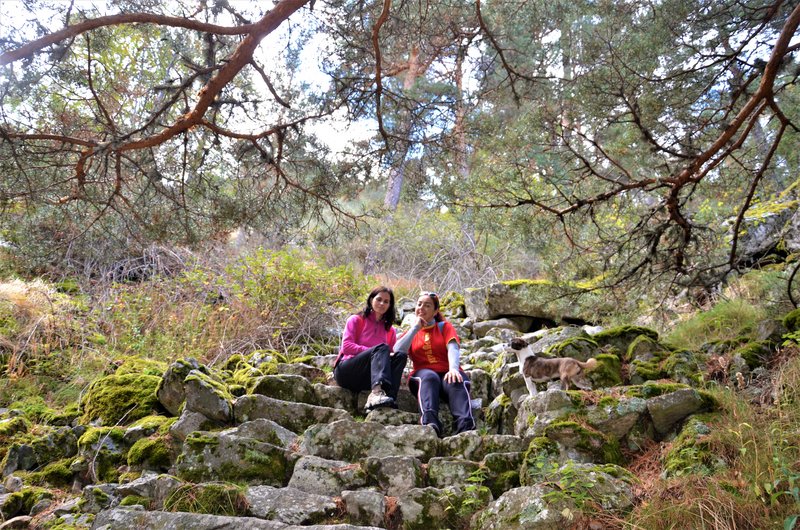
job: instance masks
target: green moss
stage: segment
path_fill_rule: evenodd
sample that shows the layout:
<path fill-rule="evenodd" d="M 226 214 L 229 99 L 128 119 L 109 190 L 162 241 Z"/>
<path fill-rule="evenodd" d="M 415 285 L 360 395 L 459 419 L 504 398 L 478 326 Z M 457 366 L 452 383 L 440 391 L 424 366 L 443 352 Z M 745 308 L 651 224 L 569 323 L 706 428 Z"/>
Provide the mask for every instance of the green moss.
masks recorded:
<path fill-rule="evenodd" d="M 573 441 L 574 447 L 593 456 L 599 462 L 618 465 L 622 463 L 622 455 L 618 441 L 596 430 L 574 421 L 557 421 L 552 423 L 545 428 L 544 435 L 548 437 L 556 436 L 562 439 L 566 433 Z"/>
<path fill-rule="evenodd" d="M 630 386 L 625 391 L 625 395 L 629 397 L 637 397 L 646 399 L 670 393 L 685 388 L 690 388 L 688 385 L 679 383 L 668 383 L 648 381 L 641 385 Z"/>
<path fill-rule="evenodd" d="M 81 415 L 80 407 L 77 403 L 73 403 L 65 407 L 63 411 L 54 411 L 50 414 L 46 415 L 43 419 L 45 422 L 51 425 L 62 426 L 67 426 L 72 424 L 74 420 Z"/>
<path fill-rule="evenodd" d="M 184 441 L 184 443 L 196 450 L 201 450 L 206 446 L 215 446 L 219 445 L 219 438 L 216 436 L 207 434 L 199 430 L 188 435 Z"/>
<path fill-rule="evenodd" d="M 648 360 L 652 357 L 658 360 L 666 358 L 669 354 L 669 350 L 654 339 L 646 335 L 639 335 L 630 343 L 626 351 L 625 360 L 641 359 Z"/>
<path fill-rule="evenodd" d="M 598 348 L 598 343 L 592 339 L 587 337 L 573 337 L 548 347 L 544 352 L 544 356 L 555 357 L 569 357 L 584 361 L 592 356 L 592 352 Z"/>
<path fill-rule="evenodd" d="M 122 362 L 115 372 L 115 375 L 122 375 L 137 374 L 150 375 L 162 377 L 168 366 L 167 363 L 138 357 L 126 357 Z"/>
<path fill-rule="evenodd" d="M 78 440 L 78 445 L 79 449 L 89 449 L 98 444 L 102 439 L 107 438 L 115 444 L 122 444 L 124 437 L 125 429 L 117 427 L 89 427 Z"/>
<path fill-rule="evenodd" d="M 205 484 L 186 484 L 177 489 L 164 503 L 164 509 L 167 511 L 197 513 L 232 516 L 243 516 L 247 514 L 248 506 L 242 487 L 227 483 L 207 483 Z"/>
<path fill-rule="evenodd" d="M 23 487 L 20 491 L 11 493 L 6 497 L 5 501 L 0 508 L 0 513 L 6 521 L 18 515 L 25 515 L 29 514 L 32 507 L 41 500 L 53 498 L 53 494 L 48 490 L 40 487 Z"/>
<path fill-rule="evenodd" d="M 229 389 L 226 385 L 209 374 L 195 370 L 188 375 L 185 379 L 184 382 L 196 381 L 203 385 L 210 387 L 219 397 L 228 401 L 233 401 L 234 398 Z"/>
<path fill-rule="evenodd" d="M 222 369 L 234 372 L 244 367 L 251 367 L 246 361 L 244 357 L 240 354 L 234 354 L 224 361 L 221 367 Z"/>
<path fill-rule="evenodd" d="M 751 342 L 734 350 L 733 355 L 739 355 L 745 360 L 749 368 L 753 369 L 763 365 L 765 361 L 769 358 L 772 352 L 769 347 L 762 342 Z"/>
<path fill-rule="evenodd" d="M 139 428 L 146 431 L 163 433 L 167 433 L 169 429 L 179 418 L 173 417 L 169 418 L 161 415 L 151 415 L 141 418 L 132 424 L 129 428 Z"/>
<path fill-rule="evenodd" d="M 91 428 L 78 440 L 79 453 L 85 460 L 99 482 L 117 482 L 119 475 L 119 467 L 126 462 L 126 453 L 123 442 L 125 430 L 121 428 L 107 427 Z"/>
<path fill-rule="evenodd" d="M 246 388 L 250 386 L 253 382 L 264 375 L 262 371 L 249 365 L 243 364 L 242 367 L 233 372 L 228 380 L 231 385 L 237 385 Z"/>
<path fill-rule="evenodd" d="M 14 401 L 7 406 L 8 409 L 20 411 L 29 420 L 34 423 L 44 423 L 48 417 L 52 416 L 56 412 L 50 408 L 41 396 L 31 396 L 18 401 Z"/>
<path fill-rule="evenodd" d="M 0 420 L 0 444 L 4 444 L 13 436 L 18 433 L 25 433 L 29 431 L 31 427 L 30 422 L 25 417 L 17 416 L 16 417 Z"/>
<path fill-rule="evenodd" d="M 800 330 L 800 309 L 796 309 L 786 314 L 783 318 L 783 323 L 789 332 L 794 332 Z"/>
<path fill-rule="evenodd" d="M 558 467 L 558 459 L 559 451 L 558 444 L 545 436 L 533 438 L 523 456 L 523 461 L 520 467 L 519 476 L 520 485 L 527 486 L 534 485 L 541 481 L 545 473 L 554 466 Z"/>
<path fill-rule="evenodd" d="M 171 444 L 172 438 L 168 435 L 161 435 L 153 437 L 140 439 L 128 450 L 127 461 L 128 465 L 132 467 L 145 467 L 149 469 L 156 469 L 165 471 L 172 465 L 173 455 Z"/>
<path fill-rule="evenodd" d="M 47 464 L 41 471 L 33 472 L 28 475 L 28 479 L 31 484 L 40 486 L 49 485 L 53 487 L 67 488 L 71 486 L 73 481 L 73 473 L 70 467 L 75 459 L 67 458 Z"/>
<path fill-rule="evenodd" d="M 525 286 L 540 286 L 544 285 L 549 286 L 557 286 L 554 282 L 544 279 L 518 279 L 514 280 L 501 281 L 501 283 L 511 288 L 515 288 Z"/>
<path fill-rule="evenodd" d="M 610 387 L 622 384 L 621 366 L 622 364 L 620 359 L 617 355 L 606 353 L 594 355 L 594 357 L 597 361 L 597 367 L 588 373 L 588 377 L 592 382 L 595 387 Z"/>
<path fill-rule="evenodd" d="M 145 509 L 148 509 L 151 503 L 150 499 L 140 496 L 130 495 L 123 498 L 120 502 L 120 506 L 127 506 L 140 505 L 145 507 Z"/>
<path fill-rule="evenodd" d="M 627 326 L 621 326 L 605 330 L 597 334 L 593 335 L 593 339 L 598 342 L 606 342 L 610 339 L 614 339 L 622 337 L 626 337 L 635 338 L 636 336 L 643 335 L 657 341 L 659 337 L 658 332 L 649 328 L 629 325 Z"/>
<path fill-rule="evenodd" d="M 664 471 L 667 478 L 692 474 L 709 475 L 724 466 L 724 462 L 715 454 L 707 436 L 710 432 L 708 426 L 698 417 L 691 417 L 678 436 L 672 443 L 664 458 Z"/>
<path fill-rule="evenodd" d="M 645 381 L 658 380 L 666 377 L 666 373 L 662 370 L 658 361 L 650 361 L 634 360 L 631 364 L 630 374 L 631 380 L 635 382 L 637 377 L 641 381 Z"/>
<path fill-rule="evenodd" d="M 127 374 L 125 375 L 113 375 L 102 378 L 94 382 L 89 388 L 83 401 L 82 406 L 84 411 L 83 420 L 86 424 L 98 418 L 103 425 L 126 424 L 151 414 L 160 408 L 156 395 L 156 390 L 162 378 L 153 375 Z"/>
<path fill-rule="evenodd" d="M 671 378 L 679 382 L 695 385 L 700 385 L 703 380 L 703 375 L 697 361 L 697 354 L 688 350 L 680 349 L 672 352 L 662 365 L 663 370 Z"/>

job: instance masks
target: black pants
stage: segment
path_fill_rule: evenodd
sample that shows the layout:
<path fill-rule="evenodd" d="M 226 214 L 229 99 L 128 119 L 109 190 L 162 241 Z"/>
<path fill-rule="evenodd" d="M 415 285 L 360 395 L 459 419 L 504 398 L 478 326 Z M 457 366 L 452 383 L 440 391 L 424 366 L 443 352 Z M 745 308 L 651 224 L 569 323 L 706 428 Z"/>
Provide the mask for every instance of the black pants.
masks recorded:
<path fill-rule="evenodd" d="M 440 437 L 442 433 L 442 427 L 439 417 L 439 409 L 440 399 L 444 399 L 448 404 L 454 419 L 453 430 L 456 434 L 476 428 L 472 414 L 471 400 L 469 392 L 470 382 L 464 371 L 460 372 L 464 380 L 462 383 L 444 383 L 445 372 L 439 373 L 429 369 L 419 369 L 409 380 L 409 388 L 417 397 L 421 414 L 420 423 L 424 425 L 433 425 Z"/>
<path fill-rule="evenodd" d="M 334 369 L 334 377 L 338 385 L 355 392 L 369 390 L 379 383 L 387 395 L 396 401 L 401 379 L 407 360 L 407 353 L 396 353 L 393 357 L 389 355 L 390 351 L 388 345 L 384 343 L 364 351 L 354 357 L 340 361 Z"/>

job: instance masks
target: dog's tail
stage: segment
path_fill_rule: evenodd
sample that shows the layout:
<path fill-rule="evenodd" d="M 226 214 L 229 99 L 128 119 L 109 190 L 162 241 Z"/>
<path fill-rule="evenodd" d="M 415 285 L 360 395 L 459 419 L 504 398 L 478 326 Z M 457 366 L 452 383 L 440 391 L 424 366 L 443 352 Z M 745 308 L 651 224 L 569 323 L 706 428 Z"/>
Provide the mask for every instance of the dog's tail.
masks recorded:
<path fill-rule="evenodd" d="M 591 358 L 584 362 L 577 361 L 578 364 L 582 369 L 587 371 L 592 370 L 597 367 L 598 363 L 596 359 L 592 358 Z"/>

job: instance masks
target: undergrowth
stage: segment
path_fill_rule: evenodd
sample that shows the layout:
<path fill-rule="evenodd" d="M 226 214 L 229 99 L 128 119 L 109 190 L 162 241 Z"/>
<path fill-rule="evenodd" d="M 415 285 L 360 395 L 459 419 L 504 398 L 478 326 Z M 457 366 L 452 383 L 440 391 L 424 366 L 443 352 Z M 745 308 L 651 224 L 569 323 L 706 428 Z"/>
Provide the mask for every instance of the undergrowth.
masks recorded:
<path fill-rule="evenodd" d="M 198 262 L 172 274 L 141 281 L 82 286 L 82 293 L 73 281 L 67 294 L 56 284 L 10 280 L 0 285 L 0 406 L 40 396 L 51 406 L 62 407 L 74 402 L 92 381 L 116 371 L 118 359 L 135 357 L 167 362 L 192 357 L 205 364 L 217 364 L 232 355 L 262 349 L 275 349 L 289 360 L 309 354 L 335 353 L 331 346 L 346 315 L 359 309 L 371 281 L 346 267 L 327 267 L 297 251 L 258 251 L 221 266 Z"/>
<path fill-rule="evenodd" d="M 714 456 L 723 460 L 726 466 L 713 474 L 691 473 L 670 479 L 661 479 L 660 473 L 668 446 L 658 453 L 650 453 L 647 457 L 662 460 L 655 466 L 649 466 L 654 472 L 648 477 L 646 473 L 638 473 L 642 485 L 638 495 L 640 501 L 631 514 L 623 520 L 616 519 L 615 526 L 638 530 L 697 528 L 711 528 L 719 530 L 779 528 L 793 529 L 800 515 L 800 382 L 800 351 L 794 344 L 789 352 L 784 352 L 787 362 L 776 371 L 768 384 L 776 401 L 764 404 L 751 402 L 747 397 L 730 388 L 716 388 L 710 390 L 720 404 L 720 411 L 710 423 L 709 433 L 703 436 L 703 443 Z M 638 462 L 640 468 L 649 467 Z"/>

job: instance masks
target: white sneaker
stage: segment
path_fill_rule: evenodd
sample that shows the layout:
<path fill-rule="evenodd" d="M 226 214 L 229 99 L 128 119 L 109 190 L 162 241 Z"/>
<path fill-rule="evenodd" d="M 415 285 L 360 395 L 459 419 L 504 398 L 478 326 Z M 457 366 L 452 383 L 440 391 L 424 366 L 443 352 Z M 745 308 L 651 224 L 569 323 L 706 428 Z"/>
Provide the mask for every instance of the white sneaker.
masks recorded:
<path fill-rule="evenodd" d="M 367 399 L 365 407 L 366 410 L 369 411 L 375 408 L 386 406 L 392 403 L 393 399 L 387 395 L 382 389 L 378 392 L 370 392 Z"/>

